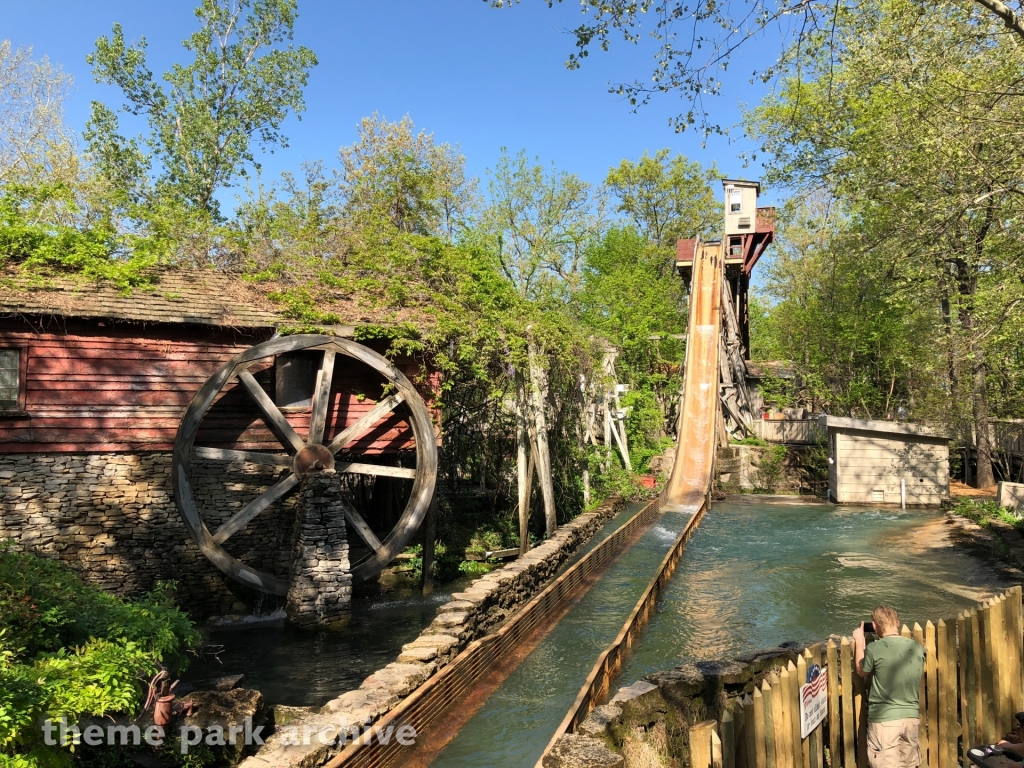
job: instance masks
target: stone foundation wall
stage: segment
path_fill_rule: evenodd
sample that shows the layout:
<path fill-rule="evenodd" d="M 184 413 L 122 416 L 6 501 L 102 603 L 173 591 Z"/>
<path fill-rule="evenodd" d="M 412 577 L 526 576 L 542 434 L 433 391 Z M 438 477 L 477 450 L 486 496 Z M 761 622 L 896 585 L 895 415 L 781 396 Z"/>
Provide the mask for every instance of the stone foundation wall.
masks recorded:
<path fill-rule="evenodd" d="M 110 453 L 102 454 L 0 454 L 0 539 L 11 539 L 18 549 L 33 551 L 66 563 L 88 582 L 119 595 L 134 596 L 152 589 L 157 581 L 177 580 L 181 602 L 195 618 L 259 610 L 270 598 L 230 580 L 206 560 L 190 538 L 175 507 L 170 484 L 171 460 L 170 453 Z M 204 462 L 196 468 L 196 497 L 211 530 L 274 482 L 282 468 Z M 295 525 L 295 495 L 263 512 L 257 522 L 234 535 L 225 547 L 234 555 L 260 569 L 287 577 L 291 554 L 288 545 Z"/>
<path fill-rule="evenodd" d="M 757 480 L 756 474 L 763 455 L 770 448 L 735 444 L 718 448 L 716 467 L 716 478 L 720 487 L 733 492 L 754 490 Z M 774 491 L 780 493 L 793 493 L 798 491 L 823 494 L 827 485 L 827 477 L 815 477 L 809 465 L 809 454 L 816 446 L 786 445 L 786 455 L 782 465 L 779 482 Z"/>
<path fill-rule="evenodd" d="M 591 512 L 581 515 L 559 528 L 555 535 L 515 561 L 472 582 L 464 593 L 454 593 L 451 601 L 440 606 L 435 619 L 414 642 L 405 645 L 397 660 L 371 675 L 355 690 L 344 693 L 295 724 L 312 732 L 333 734 L 326 744 L 321 742 L 300 747 L 282 743 L 282 739 L 272 736 L 256 755 L 243 762 L 243 768 L 313 768 L 326 762 L 335 751 L 337 737 L 349 728 L 376 721 L 396 706 L 432 675 L 445 666 L 471 642 L 496 630 L 521 607 L 541 591 L 572 555 L 625 505 L 618 498 L 608 500 Z"/>

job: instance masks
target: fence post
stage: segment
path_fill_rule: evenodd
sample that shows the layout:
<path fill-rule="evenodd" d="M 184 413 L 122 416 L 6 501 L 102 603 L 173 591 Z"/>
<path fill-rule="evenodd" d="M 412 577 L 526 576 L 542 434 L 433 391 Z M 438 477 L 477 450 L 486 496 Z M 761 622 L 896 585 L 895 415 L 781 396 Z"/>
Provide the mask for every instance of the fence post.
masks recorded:
<path fill-rule="evenodd" d="M 1009 640 L 1007 629 L 1007 602 L 1005 593 L 996 597 L 993 613 L 993 640 L 996 647 L 996 660 L 994 673 L 994 686 L 997 705 L 996 738 L 1002 738 L 1008 726 L 1013 714 L 1010 710 L 1009 679 L 1010 662 L 1008 650 Z"/>
<path fill-rule="evenodd" d="M 762 681 L 760 690 L 761 694 L 763 717 L 764 744 L 765 762 L 766 768 L 777 768 L 777 749 L 775 736 L 774 707 L 774 693 L 767 679 Z"/>
<path fill-rule="evenodd" d="M 1024 591 L 1019 585 L 1009 589 L 1011 604 L 1011 611 L 1014 642 L 1012 646 L 1015 660 L 1015 675 L 1012 679 L 1014 697 L 1013 712 L 1024 710 L 1024 617 L 1022 617 L 1022 595 Z"/>
<path fill-rule="evenodd" d="M 913 640 L 921 645 L 926 654 L 925 663 L 921 678 L 919 692 L 919 735 L 922 765 L 928 768 L 935 768 L 934 764 L 929 758 L 929 748 L 931 740 L 928 733 L 928 727 L 929 723 L 927 707 L 927 693 L 926 689 L 927 681 L 927 648 L 925 644 L 924 631 L 919 623 L 915 623 L 912 633 Z"/>
<path fill-rule="evenodd" d="M 854 712 L 854 694 L 853 675 L 857 673 L 853 672 L 853 648 L 849 638 L 843 636 L 840 646 L 840 675 L 842 688 L 841 695 L 841 713 L 843 754 L 842 759 L 842 768 L 856 768 L 855 736 L 856 730 Z"/>
<path fill-rule="evenodd" d="M 938 704 L 938 746 L 939 768 L 958 768 L 956 746 L 958 733 L 957 726 L 957 674 L 956 635 L 957 623 L 953 620 L 946 621 L 939 619 L 937 630 Z"/>
<path fill-rule="evenodd" d="M 795 763 L 793 755 L 791 718 L 792 714 L 789 698 L 790 682 L 790 674 L 786 668 L 782 668 L 779 673 L 779 680 L 776 690 L 775 699 L 778 703 L 782 715 L 776 725 L 779 735 L 776 754 L 782 768 L 795 768 Z"/>
<path fill-rule="evenodd" d="M 832 768 L 839 768 L 840 752 L 840 720 L 838 652 L 834 641 L 829 640 L 826 646 L 826 660 L 828 680 L 828 707 L 829 741 L 830 759 Z"/>
<path fill-rule="evenodd" d="M 980 637 L 981 676 L 980 674 L 981 706 L 979 711 L 980 739 L 981 743 L 989 743 L 995 740 L 996 734 L 996 703 L 994 665 L 996 661 L 995 646 L 993 639 L 992 604 L 986 602 L 978 612 Z"/>
<path fill-rule="evenodd" d="M 763 718 L 758 728 L 753 697 L 748 693 L 743 699 L 743 706 L 745 725 L 745 744 L 746 762 L 747 768 L 764 768 L 758 765 L 757 752 L 757 736 L 760 730 L 763 746 Z"/>
<path fill-rule="evenodd" d="M 972 657 L 970 671 L 973 675 L 974 725 L 974 731 L 971 741 L 975 744 L 982 742 L 983 716 L 983 709 L 982 672 L 984 661 L 984 653 L 981 630 L 981 619 L 979 609 L 975 608 L 971 612 L 971 632 L 970 636 Z"/>
<path fill-rule="evenodd" d="M 689 736 L 691 768 L 713 768 L 712 761 L 712 733 L 717 722 L 713 720 L 708 720 L 690 727 Z"/>
<path fill-rule="evenodd" d="M 731 705 L 735 724 L 734 754 L 737 768 L 754 768 L 747 763 L 746 736 L 747 728 L 753 725 L 747 723 L 742 699 L 735 699 Z"/>
<path fill-rule="evenodd" d="M 796 713 L 795 717 L 796 723 L 796 736 L 798 737 L 799 753 L 801 756 L 803 768 L 811 768 L 810 747 L 809 738 L 805 739 L 801 738 L 801 730 L 800 715 L 801 709 L 799 697 L 799 687 L 807 683 L 807 661 L 805 655 L 799 655 L 797 662 L 796 698 Z"/>
<path fill-rule="evenodd" d="M 734 718 L 731 709 L 727 707 L 723 710 L 719 727 L 721 735 L 722 747 L 722 768 L 736 768 L 736 752 L 735 748 L 736 740 L 736 734 Z"/>
<path fill-rule="evenodd" d="M 967 753 L 972 745 L 973 723 L 970 713 L 970 698 L 968 694 L 968 672 L 972 669 L 968 650 L 970 635 L 970 615 L 965 611 L 959 614 L 957 620 L 957 641 L 959 672 L 960 706 L 960 732 L 962 739 L 962 749 L 961 753 L 962 765 L 967 766 L 971 764 Z"/>
<path fill-rule="evenodd" d="M 712 768 L 723 768 L 723 755 L 722 742 L 717 731 L 712 727 L 711 734 L 711 752 Z"/>
<path fill-rule="evenodd" d="M 787 666 L 788 675 L 787 706 L 790 714 L 789 718 L 790 732 L 789 743 L 790 764 L 791 768 L 803 768 L 804 764 L 802 758 L 799 695 L 800 678 L 797 666 L 791 660 Z"/>
<path fill-rule="evenodd" d="M 752 697 L 754 725 L 753 731 L 753 742 L 754 764 L 756 768 L 767 768 L 766 729 L 765 703 L 763 693 L 755 686 Z"/>
<path fill-rule="evenodd" d="M 939 753 L 941 749 L 941 743 L 938 734 L 939 702 L 938 665 L 938 646 L 935 625 L 929 620 L 924 627 L 925 665 L 924 674 L 927 699 L 927 724 L 929 752 L 927 765 L 931 768 L 939 768 L 940 764 Z"/>

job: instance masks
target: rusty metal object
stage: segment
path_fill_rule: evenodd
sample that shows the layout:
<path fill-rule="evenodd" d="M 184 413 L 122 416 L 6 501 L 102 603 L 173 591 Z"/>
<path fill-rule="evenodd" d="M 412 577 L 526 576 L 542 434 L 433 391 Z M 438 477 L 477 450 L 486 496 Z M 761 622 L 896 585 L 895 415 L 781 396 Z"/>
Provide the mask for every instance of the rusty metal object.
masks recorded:
<path fill-rule="evenodd" d="M 287 594 L 288 581 L 245 564 L 226 551 L 222 544 L 297 486 L 303 473 L 331 469 L 343 473 L 401 478 L 413 481 L 409 501 L 392 530 L 380 539 L 357 511 L 351 508 L 345 510 L 350 529 L 365 541 L 370 553 L 351 565 L 353 584 L 375 577 L 411 541 L 427 511 L 436 486 L 437 450 L 432 422 L 427 407 L 409 380 L 383 356 L 351 340 L 319 335 L 298 335 L 274 339 L 254 346 L 232 358 L 213 374 L 196 394 L 180 422 L 173 455 L 172 482 L 176 506 L 190 534 L 205 556 L 227 575 L 258 591 L 279 595 Z M 195 498 L 193 476 L 196 460 L 228 463 L 239 461 L 266 466 L 287 467 L 289 471 L 212 532 L 207 528 Z M 233 386 L 246 393 L 281 446 L 276 451 L 254 451 L 194 445 L 203 420 L 222 393 Z M 284 354 L 302 351 L 323 353 L 311 399 L 308 435 L 302 438 L 250 371 Z M 392 392 L 358 420 L 345 426 L 329 443 L 326 439 L 332 381 L 338 356 L 375 371 Z M 416 468 L 336 460 L 336 454 L 356 441 L 402 404 L 415 441 Z"/>

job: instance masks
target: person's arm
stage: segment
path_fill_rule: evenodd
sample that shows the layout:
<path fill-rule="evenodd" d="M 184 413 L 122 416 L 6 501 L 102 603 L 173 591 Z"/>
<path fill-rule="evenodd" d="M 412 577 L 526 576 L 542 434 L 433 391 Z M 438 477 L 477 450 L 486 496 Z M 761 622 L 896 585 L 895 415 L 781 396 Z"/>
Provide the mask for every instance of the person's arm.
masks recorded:
<path fill-rule="evenodd" d="M 862 623 L 853 632 L 853 637 L 855 645 L 855 650 L 854 667 L 857 674 L 863 678 L 869 677 L 870 671 L 865 671 L 863 665 L 865 654 L 865 638 Z"/>

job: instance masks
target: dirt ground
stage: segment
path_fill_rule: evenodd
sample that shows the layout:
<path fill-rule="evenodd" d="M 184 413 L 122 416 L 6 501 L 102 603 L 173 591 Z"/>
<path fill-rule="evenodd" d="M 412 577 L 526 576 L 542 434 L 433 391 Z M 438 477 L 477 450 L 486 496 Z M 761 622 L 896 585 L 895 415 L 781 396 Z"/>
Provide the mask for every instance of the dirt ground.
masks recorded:
<path fill-rule="evenodd" d="M 998 491 L 998 486 L 994 485 L 984 488 L 972 488 L 957 480 L 950 480 L 950 496 L 955 499 L 968 497 L 973 498 L 985 498 L 996 499 Z"/>

